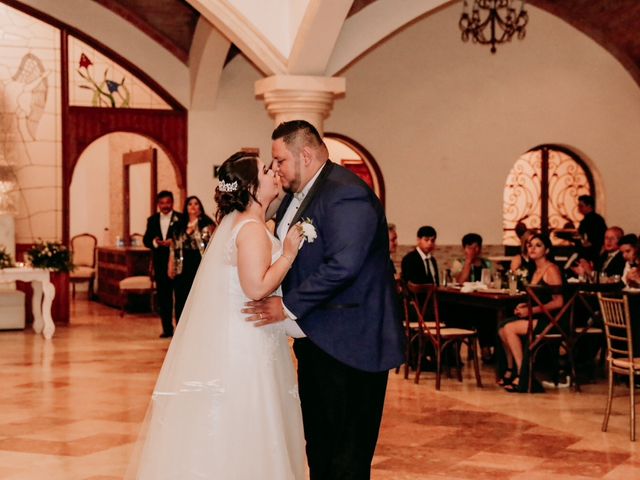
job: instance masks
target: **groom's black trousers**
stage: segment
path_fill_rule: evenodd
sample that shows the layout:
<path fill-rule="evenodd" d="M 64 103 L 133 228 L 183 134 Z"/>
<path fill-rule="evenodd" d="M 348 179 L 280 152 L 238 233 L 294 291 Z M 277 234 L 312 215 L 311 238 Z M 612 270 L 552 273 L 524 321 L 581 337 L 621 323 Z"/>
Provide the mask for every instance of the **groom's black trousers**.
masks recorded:
<path fill-rule="evenodd" d="M 370 480 L 371 461 L 375 450 L 382 415 L 387 382 L 388 372 L 369 373 L 344 365 L 321 350 L 308 339 L 295 339 L 294 351 L 298 360 L 298 380 L 306 442 L 306 448 L 311 480 Z"/>

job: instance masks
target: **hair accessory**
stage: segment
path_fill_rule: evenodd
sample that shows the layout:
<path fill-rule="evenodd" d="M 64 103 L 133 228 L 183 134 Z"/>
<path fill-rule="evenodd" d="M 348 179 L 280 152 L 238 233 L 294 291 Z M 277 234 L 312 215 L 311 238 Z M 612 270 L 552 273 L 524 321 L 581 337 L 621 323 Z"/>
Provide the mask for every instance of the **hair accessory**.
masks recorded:
<path fill-rule="evenodd" d="M 231 182 L 228 183 L 223 180 L 220 180 L 220 182 L 218 186 L 218 189 L 223 192 L 233 192 L 237 190 L 238 188 L 238 183 L 237 181 Z"/>

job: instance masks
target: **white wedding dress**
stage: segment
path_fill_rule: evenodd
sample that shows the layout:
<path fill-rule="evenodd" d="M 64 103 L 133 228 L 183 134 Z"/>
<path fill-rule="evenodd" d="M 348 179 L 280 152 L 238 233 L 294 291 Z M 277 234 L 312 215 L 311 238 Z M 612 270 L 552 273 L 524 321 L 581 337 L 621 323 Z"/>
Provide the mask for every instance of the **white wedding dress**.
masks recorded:
<path fill-rule="evenodd" d="M 238 213 L 232 213 L 222 220 L 204 256 L 159 376 L 137 448 L 125 478 L 140 480 L 194 480 L 198 479 L 233 480 L 300 480 L 305 478 L 305 444 L 297 385 L 287 337 L 282 323 L 258 328 L 246 320 L 241 310 L 248 299 L 241 289 L 238 275 L 236 237 L 243 225 L 252 220 L 245 220 L 234 226 Z M 281 255 L 281 243 L 268 232 L 272 242 L 272 263 Z"/>

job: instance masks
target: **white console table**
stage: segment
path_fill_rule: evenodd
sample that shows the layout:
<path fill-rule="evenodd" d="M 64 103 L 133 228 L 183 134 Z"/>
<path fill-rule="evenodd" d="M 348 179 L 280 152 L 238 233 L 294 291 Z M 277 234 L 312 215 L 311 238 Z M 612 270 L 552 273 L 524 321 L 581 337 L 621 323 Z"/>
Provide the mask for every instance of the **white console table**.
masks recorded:
<path fill-rule="evenodd" d="M 50 279 L 49 270 L 26 267 L 18 267 L 12 268 L 0 269 L 0 283 L 12 282 L 17 281 L 31 282 L 33 293 L 32 299 L 33 325 L 33 329 L 37 334 L 41 333 L 47 339 L 51 339 L 55 331 L 55 327 L 51 313 L 51 308 L 53 300 L 55 296 L 55 288 Z"/>

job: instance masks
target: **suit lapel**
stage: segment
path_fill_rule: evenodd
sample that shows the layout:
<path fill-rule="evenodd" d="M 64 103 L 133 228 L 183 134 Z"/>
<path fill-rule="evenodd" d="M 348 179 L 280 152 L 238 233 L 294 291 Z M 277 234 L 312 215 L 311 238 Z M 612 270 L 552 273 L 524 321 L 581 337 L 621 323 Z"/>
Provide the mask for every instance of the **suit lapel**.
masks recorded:
<path fill-rule="evenodd" d="M 302 217 L 308 206 L 309 206 L 313 199 L 321 189 L 329 174 L 335 165 L 329 159 L 322 168 L 322 170 L 319 175 L 315 182 L 303 200 L 296 214 L 293 218 L 290 225 L 295 225 Z"/>
<path fill-rule="evenodd" d="M 279 238 L 278 233 L 278 228 L 281 221 L 285 214 L 288 207 L 293 199 L 293 194 L 287 193 L 279 206 L 275 216 L 275 226 L 274 233 L 277 239 Z"/>

